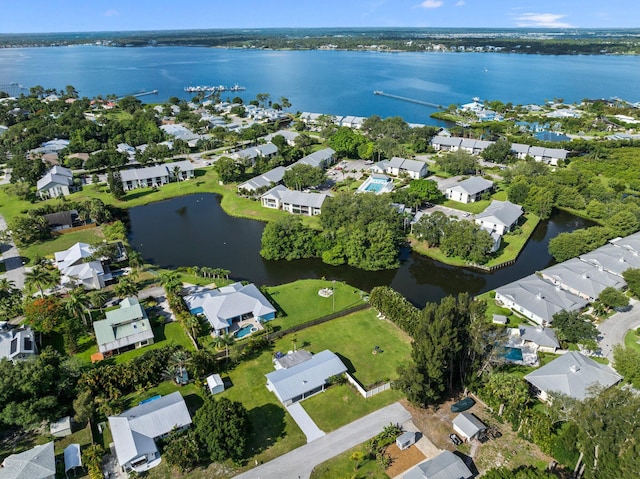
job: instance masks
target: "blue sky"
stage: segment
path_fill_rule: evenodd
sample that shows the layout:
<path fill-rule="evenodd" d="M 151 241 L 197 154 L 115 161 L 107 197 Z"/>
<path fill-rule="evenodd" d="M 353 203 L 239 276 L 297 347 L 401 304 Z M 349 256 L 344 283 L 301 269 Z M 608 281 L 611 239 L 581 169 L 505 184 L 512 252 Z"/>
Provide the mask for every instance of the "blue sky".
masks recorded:
<path fill-rule="evenodd" d="M 567 28 L 640 28 L 640 2 L 636 0 L 612 0 L 607 2 L 600 0 L 182 0 L 1 0 L 0 33 L 141 30 L 227 28 L 308 27 L 470 27 L 503 28 L 523 27 Z"/>

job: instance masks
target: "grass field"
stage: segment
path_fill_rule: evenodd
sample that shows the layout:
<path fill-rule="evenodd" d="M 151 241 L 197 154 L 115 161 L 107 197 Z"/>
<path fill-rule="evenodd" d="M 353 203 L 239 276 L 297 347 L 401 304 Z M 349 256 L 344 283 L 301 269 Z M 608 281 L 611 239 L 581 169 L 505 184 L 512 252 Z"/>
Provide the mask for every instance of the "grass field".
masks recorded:
<path fill-rule="evenodd" d="M 356 463 L 350 458 L 354 452 L 359 451 L 364 452 L 364 446 L 360 445 L 346 451 L 343 453 L 316 466 L 312 472 L 310 479 L 329 479 L 354 477 L 372 479 L 388 479 L 388 476 L 375 460 L 366 459 L 358 465 L 357 472 L 355 469 Z"/>
<path fill-rule="evenodd" d="M 624 344 L 625 348 L 632 349 L 640 353 L 640 343 L 637 341 L 640 341 L 640 337 L 638 335 L 635 330 L 632 330 L 627 332 L 624 339 Z"/>

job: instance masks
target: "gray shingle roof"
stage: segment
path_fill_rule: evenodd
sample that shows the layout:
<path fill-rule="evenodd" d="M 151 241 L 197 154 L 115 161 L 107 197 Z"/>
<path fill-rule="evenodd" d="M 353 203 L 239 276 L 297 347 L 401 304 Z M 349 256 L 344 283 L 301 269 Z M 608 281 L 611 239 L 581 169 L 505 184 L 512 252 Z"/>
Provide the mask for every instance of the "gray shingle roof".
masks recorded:
<path fill-rule="evenodd" d="M 508 228 L 518 220 L 523 213 L 522 206 L 514 204 L 508 201 L 503 201 L 493 200 L 489 206 L 480 214 L 476 215 L 476 220 L 481 220 L 485 219 L 493 224 L 500 224 Z"/>
<path fill-rule="evenodd" d="M 53 479 L 56 473 L 54 449 L 54 444 L 52 440 L 51 442 L 37 446 L 27 451 L 17 454 L 13 454 L 7 457 L 2 464 L 3 466 L 0 470 L 0 479 Z"/>
<path fill-rule="evenodd" d="M 580 256 L 581 260 L 592 264 L 621 277 L 624 271 L 630 268 L 640 268 L 640 257 L 639 255 L 624 248 L 618 247 L 613 244 L 608 244 L 593 251 Z"/>
<path fill-rule="evenodd" d="M 486 429 L 486 425 L 481 421 L 477 417 L 471 413 L 463 412 L 464 413 L 459 413 L 453 421 L 453 425 L 460 429 L 466 436 L 470 438 L 475 436 L 477 433 Z"/>
<path fill-rule="evenodd" d="M 462 138 L 458 137 L 436 136 L 432 139 L 432 145 L 438 145 L 452 147 L 459 147 L 462 141 Z"/>
<path fill-rule="evenodd" d="M 286 369 L 280 369 L 270 373 L 266 374 L 267 380 L 272 386 L 276 394 L 283 403 L 294 398 L 324 385 L 327 379 L 332 376 L 341 374 L 347 371 L 346 367 L 334 352 L 325 349 L 308 360 Z"/>
<path fill-rule="evenodd" d="M 320 193 L 308 193 L 286 189 L 288 190 L 278 192 L 283 203 L 308 207 L 315 208 L 321 208 L 323 203 L 327 196 L 326 194 Z"/>
<path fill-rule="evenodd" d="M 166 166 L 162 165 L 156 165 L 143 168 L 121 170 L 120 173 L 122 182 L 144 180 L 155 178 L 168 176 L 169 174 Z"/>
<path fill-rule="evenodd" d="M 600 268 L 592 263 L 583 261 L 577 258 L 573 258 L 545 269 L 540 272 L 545 278 L 548 278 L 565 288 L 577 291 L 590 298 L 597 298 L 602 291 L 607 287 L 613 287 L 617 289 L 624 287 L 626 283 L 622 278 Z"/>
<path fill-rule="evenodd" d="M 460 182 L 456 185 L 451 188 L 454 189 L 458 189 L 470 195 L 474 195 L 493 187 L 493 182 L 484 178 L 478 176 L 474 176 Z"/>
<path fill-rule="evenodd" d="M 417 465 L 403 475 L 403 479 L 470 479 L 473 475 L 462 459 L 450 451 L 445 450 L 433 458 Z"/>
<path fill-rule="evenodd" d="M 550 328 L 536 327 L 525 325 L 524 324 L 519 326 L 519 336 L 525 341 L 531 341 L 539 346 L 559 348 L 560 347 L 554 330 Z"/>
<path fill-rule="evenodd" d="M 524 377 L 530 383 L 542 391 L 549 392 L 556 392 L 564 394 L 579 400 L 585 399 L 588 395 L 588 389 L 592 386 L 597 385 L 608 388 L 620 381 L 622 377 L 609 367 L 598 363 L 578 352 L 570 351 Z"/>

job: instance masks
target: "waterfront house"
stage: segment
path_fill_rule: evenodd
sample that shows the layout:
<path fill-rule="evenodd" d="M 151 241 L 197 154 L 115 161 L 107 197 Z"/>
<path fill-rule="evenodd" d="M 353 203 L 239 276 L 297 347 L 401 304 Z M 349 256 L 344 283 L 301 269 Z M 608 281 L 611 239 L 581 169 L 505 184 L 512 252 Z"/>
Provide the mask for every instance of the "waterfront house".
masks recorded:
<path fill-rule="evenodd" d="M 620 277 L 622 277 L 623 272 L 631 268 L 640 268 L 640 255 L 636 252 L 622 247 L 616 246 L 616 243 L 611 243 L 598 248 L 593 251 L 580 256 L 580 260 L 586 262 Z"/>
<path fill-rule="evenodd" d="M 121 301 L 118 309 L 106 312 L 106 320 L 94 321 L 93 326 L 100 353 L 107 356 L 146 346 L 154 342 L 154 334 L 144 308 L 135 297 L 129 297 Z"/>
<path fill-rule="evenodd" d="M 482 212 L 475 216 L 475 223 L 491 232 L 496 232 L 502 235 L 512 230 L 517 224 L 520 218 L 523 214 L 523 210 L 521 206 L 507 201 L 492 200 L 491 204 Z"/>
<path fill-rule="evenodd" d="M 388 174 L 394 176 L 398 176 L 402 174 L 406 174 L 413 179 L 419 179 L 427 176 L 428 170 L 428 166 L 426 162 L 415 160 L 394 157 L 390 160 L 383 160 L 372 166 L 371 170 L 376 173 Z"/>
<path fill-rule="evenodd" d="M 188 160 L 182 160 L 182 161 L 166 163 L 163 165 L 167 170 L 169 174 L 170 179 L 176 181 L 183 181 L 194 178 L 195 174 L 195 169 L 192 162 Z M 177 178 L 175 177 L 177 172 Z"/>
<path fill-rule="evenodd" d="M 523 324 L 518 327 L 508 329 L 509 338 L 507 343 L 509 347 L 523 347 L 530 350 L 544 352 L 555 353 L 560 346 L 555 332 L 553 329 L 540 326 L 530 326 Z"/>
<path fill-rule="evenodd" d="M 595 301 L 603 290 L 608 287 L 612 287 L 620 290 L 626 286 L 626 282 L 620 277 L 608 271 L 589 262 L 583 261 L 577 258 L 573 258 L 540 271 L 541 277 L 557 286 L 590 302 Z"/>
<path fill-rule="evenodd" d="M 462 459 L 451 451 L 445 450 L 431 459 L 420 463 L 402 475 L 402 479 L 469 479 L 474 476 Z"/>
<path fill-rule="evenodd" d="M 218 336 L 227 333 L 233 332 L 239 329 L 240 324 L 250 324 L 257 328 L 260 327 L 260 323 L 274 319 L 276 310 L 254 284 L 244 285 L 238 282 L 233 284 L 213 290 L 206 289 L 201 291 L 197 291 L 184 297 L 185 302 L 191 314 L 204 315 L 210 324 L 214 335 Z"/>
<path fill-rule="evenodd" d="M 526 277 L 496 289 L 495 301 L 517 312 L 536 323 L 543 326 L 551 324 L 553 320 L 553 315 L 563 310 L 568 311 L 579 311 L 587 305 L 587 301 L 581 297 L 571 294 L 533 274 Z"/>
<path fill-rule="evenodd" d="M 268 188 L 281 183 L 283 179 L 284 174 L 287 170 L 284 166 L 279 166 L 261 175 L 254 177 L 247 181 L 238 185 L 238 192 L 244 194 L 251 194 L 263 191 Z"/>
<path fill-rule="evenodd" d="M 160 187 L 176 179 L 174 170 L 179 167 L 178 180 L 183 181 L 195 177 L 195 171 L 192 163 L 188 160 L 182 160 L 184 161 L 174 162 L 140 168 L 123 170 L 120 171 L 121 178 L 124 190 L 128 191 L 139 188 L 150 187 Z"/>
<path fill-rule="evenodd" d="M 282 208 L 283 210 L 293 214 L 300 214 L 310 216 L 320 215 L 322 206 L 327 195 L 320 193 L 309 193 L 291 190 L 288 189 L 282 185 L 277 185 L 262 195 L 261 200 L 263 206 L 269 208 L 278 209 Z"/>
<path fill-rule="evenodd" d="M 48 443 L 36 446 L 24 452 L 16 454 L 12 454 L 5 458 L 0 469 L 0 479 L 55 479 L 56 475 L 56 464 L 54 450 L 54 441 Z"/>
<path fill-rule="evenodd" d="M 493 189 L 494 183 L 491 181 L 478 176 L 474 176 L 460 182 L 455 185 L 450 187 L 445 190 L 445 194 L 446 198 L 463 203 L 470 203 L 475 202 L 481 199 L 482 195 L 490 193 Z"/>
<path fill-rule="evenodd" d="M 37 348 L 34 331 L 30 327 L 12 328 L 8 327 L 4 322 L 0 327 L 0 359 L 6 359 L 13 362 L 24 359 L 31 358 L 37 354 Z"/>
<path fill-rule="evenodd" d="M 487 429 L 486 425 L 471 413 L 465 412 L 457 414 L 453 421 L 453 430 L 457 433 L 466 441 L 470 441 L 477 437 L 479 434 Z"/>
<path fill-rule="evenodd" d="M 66 196 L 78 189 L 74 185 L 72 170 L 57 165 L 52 168 L 41 178 L 37 182 L 37 190 L 38 194 L 41 199 L 53 198 L 62 196 Z"/>
<path fill-rule="evenodd" d="M 347 372 L 347 368 L 336 354 L 328 350 L 324 350 L 308 359 L 289 367 L 278 369 L 266 375 L 267 381 L 267 389 L 275 394 L 278 399 L 286 406 L 304 399 L 324 390 L 329 378 L 343 374 Z"/>
<path fill-rule="evenodd" d="M 77 286 L 81 286 L 86 289 L 91 289 L 95 290 L 104 288 L 107 283 L 112 280 L 112 275 L 108 266 L 98 259 L 92 259 L 95 252 L 95 248 L 89 244 L 79 242 L 64 251 L 54 253 L 55 263 L 60 272 L 61 276 L 60 281 L 62 286 L 72 288 Z"/>
<path fill-rule="evenodd" d="M 618 383 L 623 378 L 609 366 L 598 363 L 576 351 L 569 351 L 554 360 L 525 376 L 524 379 L 532 385 L 536 394 L 542 401 L 551 402 L 553 393 L 563 394 L 578 400 L 584 400 L 589 396 L 590 390 L 595 386 L 606 389 Z"/>
<path fill-rule="evenodd" d="M 123 472 L 135 471 L 141 473 L 159 465 L 162 460 L 156 444 L 157 440 L 166 437 L 172 432 L 184 430 L 190 426 L 192 422 L 187 406 L 179 391 L 165 396 L 151 399 L 116 416 L 109 416 L 108 420 L 118 463 Z"/>
<path fill-rule="evenodd" d="M 262 158 L 269 159 L 275 156 L 278 152 L 277 146 L 272 143 L 266 143 L 266 144 L 254 146 L 236 152 L 231 155 L 232 158 L 241 161 L 247 165 L 253 166 L 258 158 Z"/>

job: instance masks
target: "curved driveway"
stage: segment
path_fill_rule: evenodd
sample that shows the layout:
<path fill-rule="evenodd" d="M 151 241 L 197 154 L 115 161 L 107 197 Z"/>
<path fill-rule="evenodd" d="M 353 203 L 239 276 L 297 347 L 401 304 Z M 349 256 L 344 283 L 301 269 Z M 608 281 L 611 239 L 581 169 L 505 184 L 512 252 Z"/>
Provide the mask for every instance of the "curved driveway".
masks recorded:
<path fill-rule="evenodd" d="M 630 307 L 628 311 L 618 312 L 614 314 L 606 320 L 598 325 L 600 336 L 598 342 L 603 356 L 613 362 L 613 347 L 618 344 L 624 344 L 624 337 L 628 331 L 640 327 L 640 302 L 633 299 L 630 302 Z"/>
<path fill-rule="evenodd" d="M 377 434 L 390 423 L 401 424 L 411 419 L 411 415 L 400 403 L 396 402 L 349 424 L 256 468 L 236 476 L 236 479 L 308 479 L 314 467 L 319 464 L 369 439 Z"/>

